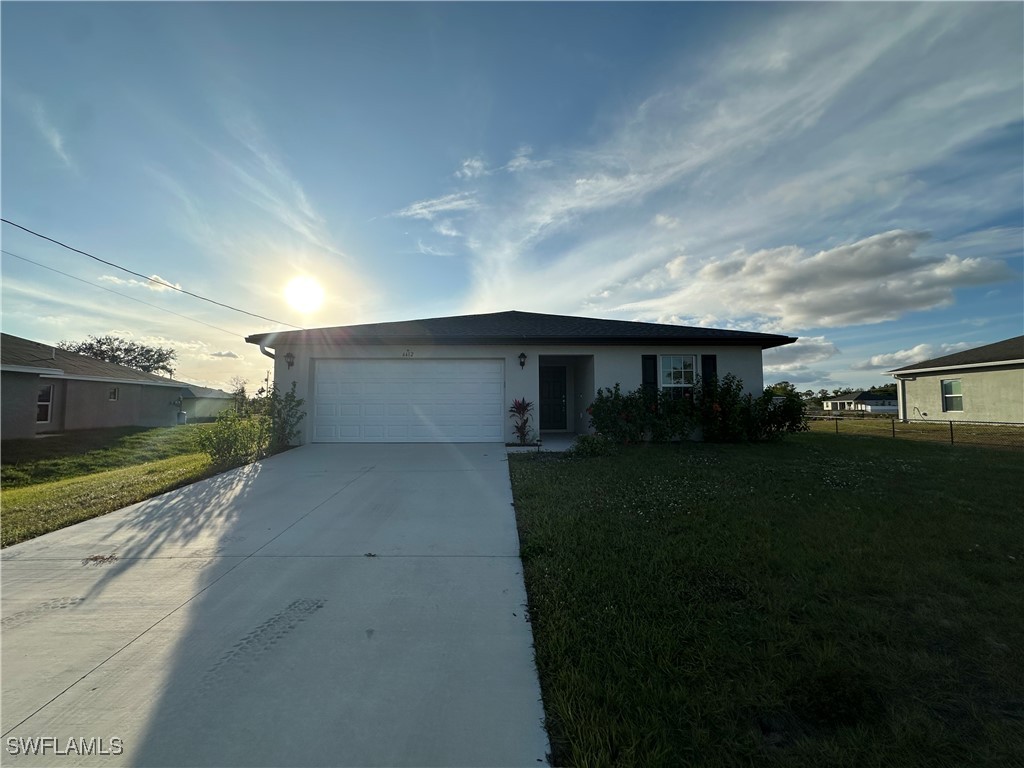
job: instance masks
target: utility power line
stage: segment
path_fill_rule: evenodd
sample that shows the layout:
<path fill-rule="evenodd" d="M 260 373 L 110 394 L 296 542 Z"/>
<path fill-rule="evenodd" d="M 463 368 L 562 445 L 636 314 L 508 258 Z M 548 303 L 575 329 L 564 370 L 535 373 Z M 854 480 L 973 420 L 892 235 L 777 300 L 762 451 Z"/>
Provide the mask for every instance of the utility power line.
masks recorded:
<path fill-rule="evenodd" d="M 0 218 L 2 222 L 22 230 L 32 235 L 89 258 L 93 260 L 166 288 L 171 289 L 218 306 L 256 318 L 303 331 L 301 327 L 244 310 L 200 295 L 163 281 L 155 279 L 127 268 L 115 263 L 101 258 L 30 229 L 5 218 Z"/>
<path fill-rule="evenodd" d="M 4 249 L 0 250 L 3 254 L 20 260 L 80 282 L 167 313 L 217 330 L 230 335 L 236 339 L 244 335 L 217 326 L 145 301 L 78 277 L 19 255 Z"/>

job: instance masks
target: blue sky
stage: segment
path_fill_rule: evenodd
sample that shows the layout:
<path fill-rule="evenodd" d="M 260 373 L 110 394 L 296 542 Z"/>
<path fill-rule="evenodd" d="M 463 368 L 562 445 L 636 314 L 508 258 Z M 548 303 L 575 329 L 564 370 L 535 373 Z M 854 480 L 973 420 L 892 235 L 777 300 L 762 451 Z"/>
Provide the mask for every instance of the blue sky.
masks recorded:
<path fill-rule="evenodd" d="M 1018 3 L 930 4 L 674 4 L 3 3 L 2 12 L 2 205 L 4 217 L 171 284 L 293 325 L 314 327 L 511 309 L 779 332 L 802 337 L 799 343 L 765 354 L 766 382 L 789 379 L 801 389 L 885 383 L 887 368 L 1021 334 L 1024 323 L 1024 6 Z M 243 335 L 282 327 L 220 309 L 61 250 L 3 225 L 3 250 L 164 309 L 147 306 L 3 254 L 3 330 L 47 343 L 113 332 L 179 350 L 178 378 L 223 387 L 236 375 L 257 382 L 268 366 Z M 326 297 L 315 312 L 300 312 L 285 301 L 284 286 L 297 275 L 314 276 Z"/>

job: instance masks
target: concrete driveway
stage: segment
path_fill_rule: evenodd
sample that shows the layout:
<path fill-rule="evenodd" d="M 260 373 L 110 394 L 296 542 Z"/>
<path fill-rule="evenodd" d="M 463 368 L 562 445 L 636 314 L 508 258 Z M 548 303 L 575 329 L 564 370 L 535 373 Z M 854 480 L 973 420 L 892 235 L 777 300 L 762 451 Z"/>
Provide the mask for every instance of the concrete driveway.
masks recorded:
<path fill-rule="evenodd" d="M 402 445 L 310 445 L 8 549 L 2 553 L 2 762 L 7 765 L 436 766 L 543 765 L 548 751 L 525 597 L 505 451 L 502 445 Z"/>

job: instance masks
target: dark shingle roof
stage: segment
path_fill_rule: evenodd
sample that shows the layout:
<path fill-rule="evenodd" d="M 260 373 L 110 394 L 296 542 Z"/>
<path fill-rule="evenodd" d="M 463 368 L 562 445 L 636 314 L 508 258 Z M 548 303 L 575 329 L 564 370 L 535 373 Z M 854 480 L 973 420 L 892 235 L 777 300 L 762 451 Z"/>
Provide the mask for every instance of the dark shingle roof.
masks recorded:
<path fill-rule="evenodd" d="M 909 372 L 924 369 L 951 368 L 960 366 L 994 364 L 1002 362 L 1017 360 L 1024 360 L 1024 335 L 987 345 L 919 362 L 889 371 L 889 373 Z"/>
<path fill-rule="evenodd" d="M 246 342 L 271 346 L 282 343 L 443 344 L 591 344 L 595 345 L 636 344 L 666 345 L 670 344 L 759 346 L 764 349 L 792 343 L 796 338 L 781 335 L 719 329 L 511 311 L 486 314 L 459 316 L 292 331 L 263 333 L 248 336 Z"/>
<path fill-rule="evenodd" d="M 232 399 L 233 395 L 222 390 L 191 384 L 186 384 L 186 393 L 183 393 L 185 397 L 221 399 Z"/>
<path fill-rule="evenodd" d="M 0 363 L 4 366 L 17 366 L 53 370 L 54 375 L 63 375 L 68 378 L 84 377 L 117 381 L 128 381 L 169 386 L 188 386 L 181 382 L 157 375 L 140 371 L 120 365 L 100 360 L 8 334 L 1 334 L 0 339 Z"/>

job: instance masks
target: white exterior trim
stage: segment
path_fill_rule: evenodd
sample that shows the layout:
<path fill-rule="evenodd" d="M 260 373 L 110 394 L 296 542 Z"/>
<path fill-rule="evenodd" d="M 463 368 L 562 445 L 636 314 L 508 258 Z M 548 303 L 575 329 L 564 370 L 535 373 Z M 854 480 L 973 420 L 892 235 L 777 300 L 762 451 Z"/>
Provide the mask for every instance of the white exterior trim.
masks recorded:
<path fill-rule="evenodd" d="M 187 387 L 187 385 L 177 382 L 169 380 L 167 383 L 148 381 L 107 377 L 79 375 L 77 374 L 52 373 L 53 369 L 47 369 L 48 373 L 41 375 L 41 378 L 65 380 L 75 380 L 116 384 L 136 384 L 144 386 L 158 386 L 182 389 Z"/>
<path fill-rule="evenodd" d="M 60 375 L 64 374 L 63 370 L 47 367 L 43 368 L 17 365 L 11 365 L 5 364 L 0 367 L 0 371 L 5 372 L 30 373 L 41 374 L 53 374 Z"/>
<path fill-rule="evenodd" d="M 1024 364 L 1024 359 L 1016 359 L 1014 360 L 1009 360 L 970 364 L 948 365 L 936 367 L 922 368 L 888 372 L 895 378 L 900 379 L 907 376 L 911 376 L 920 373 L 929 373 L 945 371 L 951 371 L 991 367 L 1020 365 Z"/>

